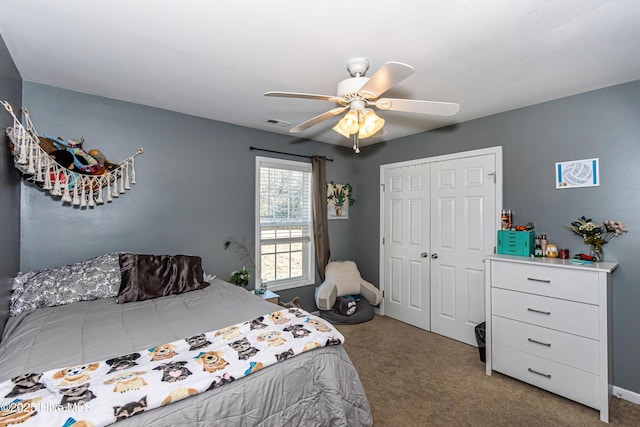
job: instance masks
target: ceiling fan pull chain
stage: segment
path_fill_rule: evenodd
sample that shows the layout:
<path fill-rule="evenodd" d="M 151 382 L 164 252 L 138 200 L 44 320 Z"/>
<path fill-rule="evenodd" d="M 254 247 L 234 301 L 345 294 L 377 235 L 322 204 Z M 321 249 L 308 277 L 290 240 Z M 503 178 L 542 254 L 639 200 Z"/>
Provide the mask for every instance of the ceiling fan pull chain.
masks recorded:
<path fill-rule="evenodd" d="M 362 126 L 363 120 L 362 110 L 357 111 L 358 119 L 358 129 L 359 130 L 354 133 L 353 134 L 354 140 L 354 144 L 353 149 L 355 153 L 359 153 L 360 152 L 359 147 L 359 135 L 360 127 Z"/>

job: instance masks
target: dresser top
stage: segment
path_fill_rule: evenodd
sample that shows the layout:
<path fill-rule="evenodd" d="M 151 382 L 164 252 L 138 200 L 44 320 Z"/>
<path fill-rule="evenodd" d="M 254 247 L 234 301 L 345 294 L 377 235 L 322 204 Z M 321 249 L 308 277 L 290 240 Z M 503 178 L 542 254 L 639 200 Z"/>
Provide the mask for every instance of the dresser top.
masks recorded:
<path fill-rule="evenodd" d="M 541 265 L 553 267 L 560 267 L 584 270 L 593 271 L 599 271 L 611 273 L 618 267 L 618 263 L 605 261 L 603 262 L 596 262 L 589 264 L 572 264 L 570 259 L 551 258 L 543 257 L 540 258 L 499 254 L 493 254 L 485 256 L 485 260 L 494 260 L 532 265 Z"/>

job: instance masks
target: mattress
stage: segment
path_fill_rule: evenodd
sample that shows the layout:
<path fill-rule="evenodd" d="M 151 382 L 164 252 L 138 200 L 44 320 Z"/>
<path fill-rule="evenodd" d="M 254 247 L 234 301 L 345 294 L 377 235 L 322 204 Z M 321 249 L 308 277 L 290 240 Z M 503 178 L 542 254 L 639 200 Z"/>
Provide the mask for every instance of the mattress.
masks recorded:
<path fill-rule="evenodd" d="M 102 360 L 249 320 L 279 309 L 242 288 L 215 278 L 207 288 L 182 294 L 124 304 L 116 304 L 114 299 L 103 299 L 35 310 L 9 319 L 0 342 L 0 382 L 24 373 L 38 372 Z M 246 377 L 212 390 L 137 415 L 117 423 L 118 426 L 173 426 L 178 425 L 201 426 L 271 426 L 302 425 L 363 426 L 372 424 L 370 408 L 356 370 L 342 346 L 327 346 L 309 351 L 266 368 Z"/>

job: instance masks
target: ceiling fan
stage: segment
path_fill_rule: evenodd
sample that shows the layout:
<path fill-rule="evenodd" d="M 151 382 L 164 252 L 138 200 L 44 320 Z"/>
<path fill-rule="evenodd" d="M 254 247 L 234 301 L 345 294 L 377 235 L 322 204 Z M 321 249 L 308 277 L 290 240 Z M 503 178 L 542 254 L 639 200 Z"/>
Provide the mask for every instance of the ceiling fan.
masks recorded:
<path fill-rule="evenodd" d="M 412 66 L 398 62 L 387 62 L 375 73 L 370 77 L 364 76 L 369 67 L 369 63 L 367 59 L 359 57 L 348 60 L 347 69 L 352 77 L 345 79 L 338 83 L 336 96 L 289 92 L 270 91 L 264 94 L 265 96 L 322 100 L 336 103 L 341 106 L 325 112 L 302 123 L 291 129 L 289 133 L 299 133 L 323 121 L 349 110 L 332 129 L 348 138 L 352 138 L 354 143 L 353 148 L 355 152 L 359 153 L 359 139 L 368 138 L 378 133 L 384 125 L 385 120 L 376 115 L 371 106 L 383 110 L 398 111 L 431 115 L 446 116 L 455 115 L 460 109 L 460 105 L 456 103 L 406 99 L 378 98 L 384 93 L 398 83 L 410 76 L 415 70 Z"/>

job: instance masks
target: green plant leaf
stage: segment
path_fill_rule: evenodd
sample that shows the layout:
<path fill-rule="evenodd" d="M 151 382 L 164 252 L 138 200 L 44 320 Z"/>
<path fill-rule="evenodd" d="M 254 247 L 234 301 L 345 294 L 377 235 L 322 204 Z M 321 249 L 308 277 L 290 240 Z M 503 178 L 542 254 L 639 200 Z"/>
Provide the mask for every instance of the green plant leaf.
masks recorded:
<path fill-rule="evenodd" d="M 253 244 L 248 242 L 244 239 L 226 238 L 224 242 L 224 249 L 233 251 L 233 252 L 244 264 L 249 265 L 254 269 L 256 265 L 254 256 L 255 248 Z"/>

